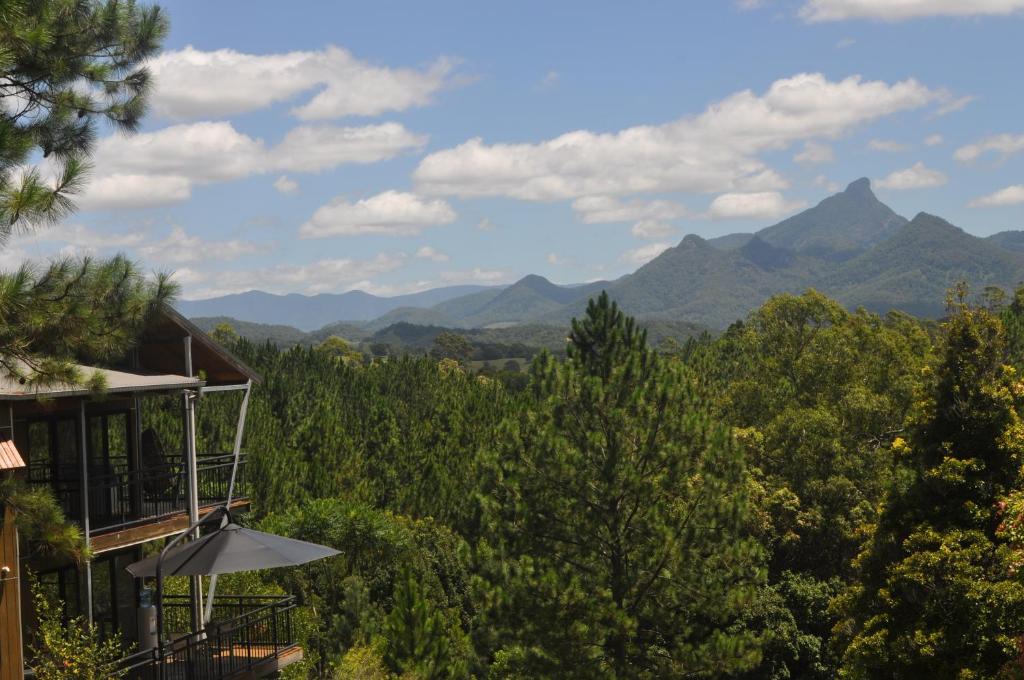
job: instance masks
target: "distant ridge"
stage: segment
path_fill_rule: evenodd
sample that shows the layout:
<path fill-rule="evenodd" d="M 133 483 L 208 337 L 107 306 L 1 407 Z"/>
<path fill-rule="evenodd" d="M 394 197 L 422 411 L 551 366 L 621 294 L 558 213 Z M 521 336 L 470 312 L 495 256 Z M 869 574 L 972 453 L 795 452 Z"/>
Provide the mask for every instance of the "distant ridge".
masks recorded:
<path fill-rule="evenodd" d="M 732 234 L 707 240 L 691 234 L 632 273 L 615 280 L 578 285 L 558 285 L 538 275 L 527 276 L 508 286 L 487 288 L 476 286 L 443 288 L 407 296 L 380 298 L 359 291 L 338 296 L 271 296 L 255 293 L 181 305 L 187 316 L 223 315 L 310 330 L 340 319 L 359 323 L 366 333 L 405 323 L 423 327 L 492 328 L 542 324 L 563 328 L 572 317 L 583 314 L 588 298 L 605 289 L 626 312 L 640 319 L 691 323 L 719 330 L 742 318 L 774 294 L 817 288 L 851 308 L 860 306 L 881 313 L 896 309 L 922 316 L 941 316 L 947 288 L 962 279 L 978 290 L 989 284 L 1010 289 L 1024 281 L 1024 231 L 1010 231 L 978 238 L 936 216 L 921 212 L 910 222 L 877 199 L 868 179 L 861 178 L 809 209 L 752 234 Z"/>
<path fill-rule="evenodd" d="M 203 300 L 185 300 L 177 302 L 175 306 L 185 316 L 194 317 L 227 316 L 256 323 L 289 325 L 302 330 L 314 330 L 332 322 L 343 321 L 369 321 L 400 307 L 429 307 L 454 298 L 487 290 L 486 286 L 462 285 L 434 289 L 412 294 L 389 297 L 376 296 L 362 291 L 353 291 L 340 294 L 322 294 L 311 296 L 296 294 L 279 295 L 258 291 L 252 291 Z"/>

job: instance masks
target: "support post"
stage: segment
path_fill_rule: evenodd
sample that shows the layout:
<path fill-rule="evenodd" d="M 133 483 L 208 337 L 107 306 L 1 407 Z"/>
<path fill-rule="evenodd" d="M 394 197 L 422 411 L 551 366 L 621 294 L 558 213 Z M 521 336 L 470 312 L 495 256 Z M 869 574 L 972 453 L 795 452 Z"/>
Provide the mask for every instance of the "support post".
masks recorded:
<path fill-rule="evenodd" d="M 79 420 L 80 424 L 81 495 L 81 506 L 84 541 L 87 549 L 90 543 L 90 518 L 89 483 L 88 446 L 86 409 L 86 399 L 81 399 L 80 404 Z M 88 624 L 93 624 L 93 605 L 91 560 L 85 560 L 85 607 Z"/>
<path fill-rule="evenodd" d="M 198 482 L 198 474 L 195 419 L 195 402 L 196 394 L 188 390 L 183 391 L 186 459 L 188 478 L 189 524 L 197 524 L 199 517 Z M 193 576 L 190 581 L 190 606 L 192 630 L 198 632 L 202 627 L 202 584 L 200 576 Z M 193 371 L 191 351 L 191 336 L 185 336 L 184 341 L 185 369 L 187 377 L 193 377 Z M 199 539 L 199 530 L 197 526 L 191 533 L 192 540 Z"/>
<path fill-rule="evenodd" d="M 233 497 L 240 457 L 240 453 L 245 424 L 252 381 L 248 380 L 244 388 L 244 393 L 237 422 L 233 453 L 234 459 L 226 502 L 226 506 L 230 507 Z M 204 625 L 211 621 L 218 575 L 211 575 L 209 583 L 209 590 L 207 596 L 207 601 L 203 617 Z M 221 522 L 222 528 L 227 521 L 226 515 Z"/>

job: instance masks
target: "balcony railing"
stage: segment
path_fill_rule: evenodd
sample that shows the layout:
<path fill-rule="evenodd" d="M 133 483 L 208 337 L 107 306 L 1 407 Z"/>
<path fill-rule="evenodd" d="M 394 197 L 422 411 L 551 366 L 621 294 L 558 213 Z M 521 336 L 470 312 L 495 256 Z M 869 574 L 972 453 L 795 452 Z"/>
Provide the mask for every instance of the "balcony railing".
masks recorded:
<path fill-rule="evenodd" d="M 119 529 L 150 522 L 188 511 L 187 467 L 181 457 L 177 456 L 160 465 L 130 471 L 124 463 L 109 466 L 104 470 L 91 470 L 88 483 L 90 528 L 92 534 Z M 199 456 L 197 460 L 197 475 L 200 507 L 223 503 L 227 498 L 234 462 L 233 454 Z M 61 469 L 55 477 L 52 467 L 30 467 L 28 480 L 32 483 L 51 486 L 67 518 L 82 521 L 81 475 L 79 470 Z M 245 473 L 245 454 L 241 454 L 232 498 L 243 498 L 249 496 Z"/>
<path fill-rule="evenodd" d="M 130 680 L 222 680 L 246 674 L 257 674 L 262 669 L 271 670 L 272 665 L 285 651 L 296 648 L 292 616 L 295 606 L 294 597 L 264 596 L 216 596 L 212 619 L 203 632 L 182 634 L 166 643 L 162 660 L 155 649 L 139 652 L 121 660 L 116 668 L 127 672 Z M 187 597 L 167 596 L 163 602 L 167 631 L 187 630 L 190 615 Z"/>

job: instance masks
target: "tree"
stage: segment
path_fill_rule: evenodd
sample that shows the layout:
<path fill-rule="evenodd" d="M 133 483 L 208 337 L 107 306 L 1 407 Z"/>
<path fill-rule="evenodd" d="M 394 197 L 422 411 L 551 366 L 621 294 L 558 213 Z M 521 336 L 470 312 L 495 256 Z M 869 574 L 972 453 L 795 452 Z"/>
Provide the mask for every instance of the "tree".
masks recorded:
<path fill-rule="evenodd" d="M 363 359 L 362 353 L 352 347 L 347 341 L 340 337 L 332 335 L 324 340 L 316 347 L 317 351 L 326 355 L 334 358 L 346 365 L 357 365 L 361 363 Z"/>
<path fill-rule="evenodd" d="M 547 356 L 537 360 L 532 369 L 533 403 L 509 420 L 497 440 L 493 496 L 486 501 L 492 530 L 500 537 L 491 597 L 497 597 L 494 615 L 506 621 L 498 662 L 508 676 L 601 678 L 711 676 L 748 667 L 758 659 L 757 639 L 747 631 L 728 629 L 742 609 L 750 603 L 762 576 L 759 546 L 744 534 L 747 480 L 743 460 L 728 427 L 714 421 L 693 380 L 678 363 L 667 363 L 646 346 L 646 335 L 603 294 L 589 304 L 584 319 L 574 320 L 564 365 Z"/>
<path fill-rule="evenodd" d="M 132 0 L 6 0 L 0 13 L 0 180 L 0 242 L 14 230 L 53 222 L 72 210 L 71 196 L 82 187 L 98 123 L 104 121 L 123 131 L 135 131 L 145 110 L 151 78 L 142 64 L 157 52 L 167 31 L 167 22 L 159 7 L 140 7 Z M 38 168 L 23 169 L 36 152 L 55 165 L 57 179 L 51 184 Z"/>
<path fill-rule="evenodd" d="M 168 27 L 159 7 L 141 7 L 132 0 L 7 0 L 0 12 L 0 225 L 0 245 L 15 231 L 37 228 L 60 219 L 74 209 L 70 197 L 83 186 L 97 125 L 104 121 L 123 131 L 135 131 L 145 110 L 150 80 L 143 63 L 157 51 Z M 27 265 L 12 273 L 0 274 L 0 370 L 27 383 L 53 381 L 77 382 L 87 379 L 74 368 L 74 361 L 106 361 L 119 357 L 130 347 L 147 315 L 176 292 L 164 276 L 148 282 L 128 259 L 117 257 L 107 261 L 60 259 L 44 267 Z M 56 180 L 50 182 L 39 167 L 24 169 L 38 153 L 55 169 Z"/>
<path fill-rule="evenodd" d="M 1004 327 L 989 309 L 968 307 L 963 286 L 950 299 L 950 318 L 944 326 L 944 352 L 907 437 L 894 445 L 906 481 L 891 492 L 865 551 L 857 559 L 859 582 L 850 587 L 839 604 L 846 617 L 836 629 L 845 645 L 841 678 L 899 677 L 976 678 L 1010 677 L 1019 657 L 1018 638 L 1024 630 L 1024 596 L 1007 527 L 1000 527 L 1007 498 L 1019 484 L 1024 451 L 1024 427 L 1019 416 L 1024 403 L 1024 385 L 1006 363 Z"/>
<path fill-rule="evenodd" d="M 224 346 L 230 347 L 237 343 L 240 337 L 237 332 L 231 324 L 226 322 L 222 322 L 217 324 L 210 334 L 215 341 Z"/>
<path fill-rule="evenodd" d="M 430 353 L 432 357 L 439 359 L 452 359 L 461 362 L 466 360 L 472 354 L 473 348 L 472 344 L 464 337 L 455 333 L 446 331 L 439 334 L 435 339 Z"/>

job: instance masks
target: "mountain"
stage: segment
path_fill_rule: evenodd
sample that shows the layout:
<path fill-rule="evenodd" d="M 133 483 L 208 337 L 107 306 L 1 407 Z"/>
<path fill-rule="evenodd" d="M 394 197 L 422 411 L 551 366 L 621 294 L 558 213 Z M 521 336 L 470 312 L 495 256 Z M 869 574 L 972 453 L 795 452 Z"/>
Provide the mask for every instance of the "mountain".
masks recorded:
<path fill-rule="evenodd" d="M 976 237 L 936 216 L 920 213 L 891 237 L 868 251 L 842 264 L 820 283 L 819 287 L 850 307 L 862 306 L 875 312 L 884 312 L 894 308 L 919 316 L 934 317 L 944 313 L 945 292 L 958 281 L 967 281 L 976 292 L 989 285 L 1012 289 L 1024 281 L 1024 252 L 1007 250 L 991 240 Z"/>
<path fill-rule="evenodd" d="M 1024 231 L 1018 231 L 1017 230 L 1000 232 L 989 236 L 986 240 L 1008 250 L 1019 251 L 1024 251 Z"/>
<path fill-rule="evenodd" d="M 758 232 L 757 236 L 769 244 L 802 254 L 830 261 L 846 261 L 889 237 L 907 221 L 876 198 L 866 177 L 851 183 L 844 191 L 827 198 L 814 207 Z"/>
<path fill-rule="evenodd" d="M 487 290 L 484 286 L 463 285 L 439 288 L 412 294 L 389 297 L 382 297 L 359 291 L 353 291 L 340 294 L 323 294 L 308 296 L 298 294 L 278 295 L 257 291 L 229 295 L 202 300 L 176 302 L 177 310 L 187 317 L 227 316 L 251 322 L 288 325 L 304 330 L 313 330 L 339 320 L 369 321 L 400 307 L 429 307 L 459 297 Z"/>
<path fill-rule="evenodd" d="M 741 247 L 747 244 L 754 235 L 753 233 L 734 233 L 708 239 L 708 243 L 717 248 L 724 250 L 733 250 Z"/>

